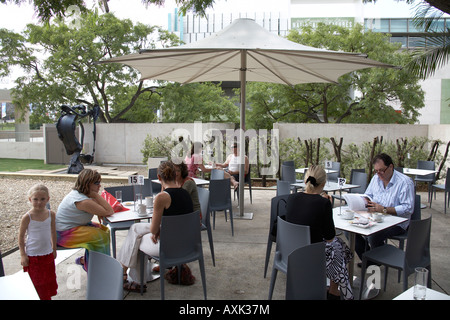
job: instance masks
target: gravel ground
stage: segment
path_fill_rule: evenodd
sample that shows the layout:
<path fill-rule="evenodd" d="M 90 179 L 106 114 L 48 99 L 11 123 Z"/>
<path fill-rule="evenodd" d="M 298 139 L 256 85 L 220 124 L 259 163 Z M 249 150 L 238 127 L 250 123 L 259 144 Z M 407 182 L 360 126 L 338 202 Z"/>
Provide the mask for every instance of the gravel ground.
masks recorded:
<path fill-rule="evenodd" d="M 3 178 L 0 182 L 1 197 L 0 198 L 0 251 L 5 254 L 18 246 L 18 236 L 21 217 L 31 208 L 27 196 L 27 192 L 34 184 L 41 183 L 45 184 L 49 188 L 50 194 L 50 206 L 55 212 L 59 204 L 66 194 L 73 188 L 74 182 L 70 181 L 39 180 L 35 179 L 25 179 Z M 148 173 L 146 168 L 138 167 L 120 167 L 119 170 L 136 170 L 147 178 Z M 102 188 L 114 185 L 118 183 L 102 183 Z"/>

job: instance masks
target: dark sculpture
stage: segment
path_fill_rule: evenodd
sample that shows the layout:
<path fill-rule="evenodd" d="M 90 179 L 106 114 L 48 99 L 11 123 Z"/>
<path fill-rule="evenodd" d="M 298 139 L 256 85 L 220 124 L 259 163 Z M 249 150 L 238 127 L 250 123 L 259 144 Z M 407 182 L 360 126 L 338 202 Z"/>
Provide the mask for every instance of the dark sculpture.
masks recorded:
<path fill-rule="evenodd" d="M 91 110 L 86 111 L 86 107 L 83 105 L 77 105 L 73 107 L 70 107 L 66 105 L 61 105 L 61 115 L 56 125 L 58 133 L 58 136 L 64 145 L 68 155 L 72 155 L 67 172 L 77 174 L 84 169 L 83 163 L 91 165 L 94 159 L 96 134 L 96 123 L 99 113 L 99 106 L 95 105 Z M 92 155 L 86 154 L 80 154 L 83 148 L 84 134 L 84 128 L 80 119 L 89 116 L 93 119 L 93 130 L 94 142 Z M 78 140 L 75 133 L 77 121 L 81 129 L 81 144 Z"/>

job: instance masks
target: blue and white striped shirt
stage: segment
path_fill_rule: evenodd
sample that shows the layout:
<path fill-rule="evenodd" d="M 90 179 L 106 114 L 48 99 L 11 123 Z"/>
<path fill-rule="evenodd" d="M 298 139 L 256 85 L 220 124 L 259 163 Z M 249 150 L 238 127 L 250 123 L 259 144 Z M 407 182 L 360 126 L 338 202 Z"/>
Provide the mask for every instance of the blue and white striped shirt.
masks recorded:
<path fill-rule="evenodd" d="M 398 225 L 406 230 L 409 224 L 411 215 L 414 210 L 415 196 L 415 191 L 414 184 L 411 178 L 395 170 L 388 184 L 385 189 L 382 179 L 381 180 L 376 173 L 372 178 L 365 192 L 368 195 L 372 198 L 373 202 L 377 203 L 385 207 L 394 207 L 398 216 L 408 218 L 408 220 Z"/>

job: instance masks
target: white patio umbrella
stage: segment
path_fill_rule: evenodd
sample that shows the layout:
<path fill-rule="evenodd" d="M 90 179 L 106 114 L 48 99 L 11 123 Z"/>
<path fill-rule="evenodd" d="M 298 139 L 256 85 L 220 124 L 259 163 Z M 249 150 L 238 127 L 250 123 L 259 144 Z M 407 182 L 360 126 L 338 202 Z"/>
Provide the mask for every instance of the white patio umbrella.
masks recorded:
<path fill-rule="evenodd" d="M 139 53 L 122 56 L 103 61 L 100 63 L 122 63 L 137 69 L 141 74 L 141 80 L 150 79 L 172 81 L 182 83 L 217 81 L 240 81 L 241 94 L 240 101 L 240 127 L 242 133 L 245 129 L 246 81 L 278 83 L 290 85 L 320 82 L 336 82 L 341 75 L 357 70 L 372 67 L 395 67 L 380 62 L 368 59 L 365 54 L 340 52 L 320 49 L 299 44 L 288 40 L 266 30 L 251 19 L 238 19 L 216 34 L 193 43 L 170 48 L 141 50 Z M 244 147 L 241 147 L 239 156 L 241 165 L 239 181 L 244 182 Z M 239 188 L 239 202 L 240 216 L 244 217 L 244 203 L 243 188 Z M 241 133 L 239 145 L 244 146 L 244 135 Z"/>

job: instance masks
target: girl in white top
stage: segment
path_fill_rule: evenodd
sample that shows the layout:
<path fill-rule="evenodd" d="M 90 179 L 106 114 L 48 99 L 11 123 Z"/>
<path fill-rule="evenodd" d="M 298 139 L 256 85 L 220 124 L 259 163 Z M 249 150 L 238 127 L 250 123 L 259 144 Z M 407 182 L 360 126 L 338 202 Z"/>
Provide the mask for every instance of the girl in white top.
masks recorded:
<path fill-rule="evenodd" d="M 49 192 L 47 187 L 41 184 L 37 184 L 28 191 L 28 198 L 33 208 L 22 216 L 19 232 L 19 246 L 21 258 L 21 263 L 26 273 L 27 271 L 41 300 L 50 300 L 57 292 L 57 285 L 54 259 L 56 258 L 56 240 L 55 213 L 46 207 L 49 200 Z"/>

